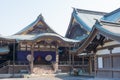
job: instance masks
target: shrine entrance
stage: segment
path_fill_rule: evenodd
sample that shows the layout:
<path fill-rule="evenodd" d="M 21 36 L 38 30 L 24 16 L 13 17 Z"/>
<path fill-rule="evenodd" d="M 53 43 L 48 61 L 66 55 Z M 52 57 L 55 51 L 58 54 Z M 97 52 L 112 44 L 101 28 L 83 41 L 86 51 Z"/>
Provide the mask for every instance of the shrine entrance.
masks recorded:
<path fill-rule="evenodd" d="M 37 65 L 47 64 L 47 63 L 41 56 L 37 56 L 34 61 L 34 64 Z"/>
<path fill-rule="evenodd" d="M 51 63 L 56 61 L 56 52 L 54 51 L 35 51 L 34 54 L 34 60 L 33 61 L 34 65 L 51 65 Z"/>

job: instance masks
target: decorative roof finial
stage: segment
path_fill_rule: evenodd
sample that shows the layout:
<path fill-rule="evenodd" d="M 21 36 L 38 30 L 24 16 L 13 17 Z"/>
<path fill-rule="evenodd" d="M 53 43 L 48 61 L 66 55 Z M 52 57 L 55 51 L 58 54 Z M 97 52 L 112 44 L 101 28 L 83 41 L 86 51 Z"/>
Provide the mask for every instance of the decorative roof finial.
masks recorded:
<path fill-rule="evenodd" d="M 42 12 L 38 17 L 38 19 L 44 20 L 43 15 L 42 17 Z"/>
<path fill-rule="evenodd" d="M 73 7 L 73 12 L 77 14 L 76 10 L 73 6 L 72 9 Z"/>
<path fill-rule="evenodd" d="M 95 22 L 96 20 L 95 24 L 99 24 L 100 23 L 98 19 L 94 18 Z"/>
<path fill-rule="evenodd" d="M 101 26 L 100 21 L 97 19 L 93 19 L 95 20 L 96 20 L 96 21 L 94 25 L 95 26 Z"/>

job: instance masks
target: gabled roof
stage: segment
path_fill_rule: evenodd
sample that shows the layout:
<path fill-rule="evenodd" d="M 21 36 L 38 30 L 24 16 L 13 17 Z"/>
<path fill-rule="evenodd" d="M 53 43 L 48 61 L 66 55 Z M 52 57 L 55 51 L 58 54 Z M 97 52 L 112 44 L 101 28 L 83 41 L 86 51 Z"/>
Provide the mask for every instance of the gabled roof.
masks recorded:
<path fill-rule="evenodd" d="M 120 42 L 120 31 L 119 33 L 120 28 L 120 24 L 118 23 L 104 22 L 103 21 L 101 22 L 96 21 L 96 22 L 93 28 L 92 29 L 92 30 L 89 35 L 85 40 L 83 43 L 76 51 L 80 53 L 86 48 L 87 48 L 87 47 L 90 43 L 95 37 L 95 35 L 96 37 L 98 33 L 102 34 L 104 36 L 109 38 L 113 40 L 115 40 L 119 42 Z"/>
<path fill-rule="evenodd" d="M 120 23 L 116 23 L 108 22 L 101 21 L 98 25 L 98 23 L 94 24 L 98 26 L 96 26 L 97 30 L 99 30 L 100 33 L 105 36 L 113 40 L 119 41 L 120 43 L 120 30 L 119 32 L 120 28 Z"/>
<path fill-rule="evenodd" d="M 8 39 L 7 37 L 0 35 L 0 40 L 7 41 L 15 41 L 15 39 Z"/>
<path fill-rule="evenodd" d="M 104 12 L 92 11 L 88 10 L 78 9 L 74 8 L 71 16 L 71 20 L 68 28 L 66 33 L 66 37 L 68 37 L 68 35 L 73 34 L 71 33 L 76 34 L 75 32 L 72 32 L 73 27 L 77 27 L 73 25 L 77 23 L 78 25 L 79 23 L 79 27 L 84 31 L 82 32 L 86 32 L 82 34 L 85 35 L 89 35 L 87 34 L 91 32 L 89 31 L 91 31 L 93 26 L 95 23 L 95 19 L 99 19 L 98 20 L 103 17 L 103 15 L 107 14 Z M 82 35 L 81 36 L 82 38 Z"/>
<path fill-rule="evenodd" d="M 30 34 L 37 34 L 35 35 L 42 33 L 57 33 L 49 27 L 44 20 L 43 16 L 40 14 L 37 18 L 36 20 L 26 27 L 22 29 L 22 30 L 15 34 L 16 35 Z"/>
<path fill-rule="evenodd" d="M 20 31 L 14 35 L 5 37 L 4 38 L 10 39 L 14 39 L 19 42 L 19 41 L 23 41 L 24 43 L 24 41 L 35 42 L 44 41 L 42 40 L 46 41 L 49 40 L 50 42 L 55 41 L 61 42 L 60 43 L 61 46 L 67 46 L 65 45 L 69 46 L 70 43 L 70 46 L 72 42 L 72 44 L 77 43 L 78 43 L 86 37 L 82 37 L 81 39 L 77 40 L 69 39 L 62 36 L 58 34 L 49 27 L 45 22 L 42 15 L 39 15 L 37 19 L 32 23 Z"/>
<path fill-rule="evenodd" d="M 73 16 L 76 20 L 85 30 L 90 31 L 91 31 L 92 28 L 95 23 L 95 19 L 99 19 L 98 20 L 103 17 L 106 13 L 104 12 L 93 11 L 80 9 L 74 9 L 73 12 Z"/>
<path fill-rule="evenodd" d="M 85 38 L 87 37 L 84 37 L 83 39 L 83 37 L 79 40 L 75 40 L 66 38 L 61 36 L 57 34 L 51 33 L 41 33 L 43 34 L 33 35 L 16 35 L 5 37 L 8 39 L 16 39 L 18 42 L 19 40 L 22 41 L 26 40 L 30 41 L 34 41 L 38 39 L 38 38 L 41 39 L 39 38 L 43 39 L 47 37 L 50 39 L 56 39 L 56 38 L 60 40 L 62 40 L 66 42 L 79 42 Z"/>
<path fill-rule="evenodd" d="M 104 16 L 101 20 L 106 21 L 112 22 L 116 22 L 120 21 L 120 8 L 117 9 L 105 15 Z"/>
<path fill-rule="evenodd" d="M 72 26 L 73 28 L 72 23 L 72 22 L 76 20 L 76 23 L 77 21 L 80 25 L 81 26 L 87 31 L 89 32 L 88 36 L 84 40 L 80 46 L 79 44 L 79 48 L 78 48 L 72 52 L 79 53 L 80 53 L 84 51 L 90 47 L 93 47 L 90 45 L 95 44 L 94 41 L 94 39 L 95 41 L 98 35 L 103 36 L 100 39 L 101 41 L 104 40 L 105 37 L 110 38 L 108 39 L 114 40 L 120 42 L 120 23 L 117 21 L 120 21 L 120 8 L 116 10 L 112 12 L 107 14 L 108 13 L 101 12 L 91 11 L 78 9 L 74 9 L 69 27 L 67 31 L 67 33 L 70 33 L 70 31 L 69 31 Z M 102 44 L 98 42 L 94 47 L 97 45 L 98 45 Z M 97 20 L 94 20 L 95 19 Z"/>

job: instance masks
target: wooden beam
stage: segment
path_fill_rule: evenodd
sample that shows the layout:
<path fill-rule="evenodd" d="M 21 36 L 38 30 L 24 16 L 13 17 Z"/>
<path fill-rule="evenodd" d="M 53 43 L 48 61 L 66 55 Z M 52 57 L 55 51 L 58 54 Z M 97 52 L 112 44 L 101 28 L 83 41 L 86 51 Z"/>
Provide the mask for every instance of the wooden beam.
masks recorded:
<path fill-rule="evenodd" d="M 99 50 L 111 48 L 120 47 L 120 44 L 114 44 L 116 45 L 113 45 L 102 47 L 96 49 Z"/>
<path fill-rule="evenodd" d="M 95 28 L 88 37 L 81 46 L 77 49 L 77 53 L 81 53 L 89 44 L 95 37 L 98 32 L 97 28 L 96 30 Z"/>

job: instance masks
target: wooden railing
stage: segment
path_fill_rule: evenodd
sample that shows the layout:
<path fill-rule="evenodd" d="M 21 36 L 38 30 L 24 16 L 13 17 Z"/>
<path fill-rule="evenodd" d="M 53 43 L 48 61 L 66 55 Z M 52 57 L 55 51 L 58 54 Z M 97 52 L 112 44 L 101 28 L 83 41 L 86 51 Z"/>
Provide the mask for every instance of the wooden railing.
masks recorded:
<path fill-rule="evenodd" d="M 5 62 L 1 64 L 0 63 L 0 68 L 4 67 L 8 65 L 9 65 L 10 61 L 7 61 Z"/>
<path fill-rule="evenodd" d="M 0 65 L 0 69 L 1 69 L 8 66 L 12 66 L 13 64 L 13 62 L 11 61 L 7 61 L 1 64 Z M 28 62 L 15 61 L 14 64 L 15 65 L 28 65 Z"/>
<path fill-rule="evenodd" d="M 69 61 L 59 61 L 59 65 L 84 65 L 88 65 L 86 60 L 85 62 L 84 60 L 84 64 L 81 62 L 83 61 L 75 61 L 70 63 Z"/>
<path fill-rule="evenodd" d="M 29 62 L 27 61 L 14 61 L 16 62 L 10 61 L 10 65 L 13 65 L 14 62 L 14 65 L 29 65 Z"/>
<path fill-rule="evenodd" d="M 69 65 L 71 63 L 68 61 L 59 61 L 59 65 Z"/>

